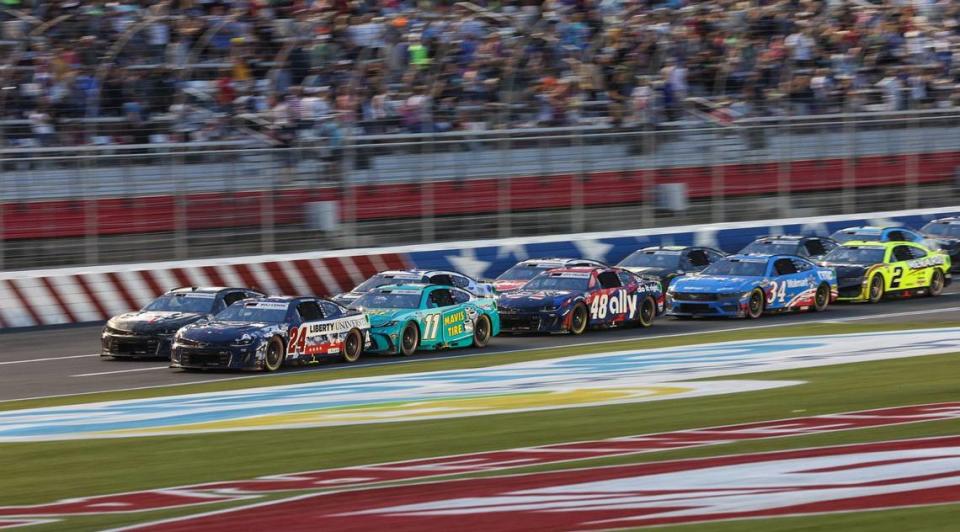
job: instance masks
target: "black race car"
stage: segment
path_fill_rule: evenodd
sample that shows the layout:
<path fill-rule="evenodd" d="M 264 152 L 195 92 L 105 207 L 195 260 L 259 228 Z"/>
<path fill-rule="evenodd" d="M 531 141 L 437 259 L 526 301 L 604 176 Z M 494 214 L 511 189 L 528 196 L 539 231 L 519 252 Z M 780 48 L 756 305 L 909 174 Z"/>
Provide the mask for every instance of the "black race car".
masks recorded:
<path fill-rule="evenodd" d="M 722 252 L 713 248 L 690 246 L 654 246 L 638 250 L 624 258 L 617 266 L 640 276 L 658 279 L 664 292 L 675 277 L 689 273 L 699 272 L 709 265 L 721 259 L 726 255 Z"/>
<path fill-rule="evenodd" d="M 769 236 L 760 238 L 749 244 L 737 253 L 741 255 L 793 255 L 803 257 L 812 260 L 818 260 L 822 258 L 839 245 L 836 241 L 830 238 L 815 236 L 781 235 L 779 236 Z"/>
<path fill-rule="evenodd" d="M 140 311 L 122 314 L 111 318 L 102 330 L 101 341 L 101 357 L 150 358 L 169 358 L 172 338 L 180 328 L 222 311 L 235 302 L 251 297 L 262 297 L 262 293 L 244 288 L 206 287 L 187 287 L 174 289 L 158 297 Z"/>
<path fill-rule="evenodd" d="M 927 239 L 929 244 L 934 245 L 939 248 L 950 256 L 952 263 L 951 271 L 955 273 L 960 272 L 960 217 L 949 217 L 931 221 L 925 225 L 920 229 L 920 233 Z"/>

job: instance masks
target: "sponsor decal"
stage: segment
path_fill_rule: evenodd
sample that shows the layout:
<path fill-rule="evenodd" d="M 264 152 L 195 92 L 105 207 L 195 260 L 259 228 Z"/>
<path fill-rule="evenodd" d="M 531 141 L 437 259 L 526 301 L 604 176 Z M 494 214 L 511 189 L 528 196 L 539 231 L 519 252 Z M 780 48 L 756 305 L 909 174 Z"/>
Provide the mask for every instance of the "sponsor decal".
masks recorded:
<path fill-rule="evenodd" d="M 286 310 L 288 307 L 288 303 L 272 302 L 256 302 L 252 303 L 249 303 L 245 306 L 249 307 L 261 309 L 276 310 Z"/>
<path fill-rule="evenodd" d="M 907 261 L 908 266 L 914 269 L 920 269 L 944 264 L 946 261 L 946 256 L 939 254 L 934 254 L 918 259 Z"/>
<path fill-rule="evenodd" d="M 595 320 L 603 320 L 610 316 L 619 316 L 625 314 L 627 319 L 632 319 L 635 317 L 638 303 L 638 296 L 636 293 L 628 294 L 626 290 L 619 289 L 610 294 L 604 293 L 597 294 L 593 299 L 590 308 L 591 318 Z"/>
<path fill-rule="evenodd" d="M 722 426 L 546 445 L 542 446 L 456 455 L 262 477 L 254 479 L 219 482 L 127 493 L 68 499 L 48 504 L 0 507 L 0 519 L 16 516 L 46 517 L 91 514 L 121 513 L 178 508 L 220 502 L 258 499 L 263 495 L 294 491 L 356 488 L 386 482 L 419 480 L 448 475 L 500 471 L 512 468 L 554 464 L 586 459 L 594 459 L 723 444 L 738 441 L 781 438 L 931 421 L 960 419 L 960 403 L 935 403 Z"/>
<path fill-rule="evenodd" d="M 220 392 L 0 412 L 0 442 L 139 436 L 237 430 L 254 430 L 419 420 L 625 403 L 740 392 L 794 384 L 796 381 L 690 381 L 699 379 L 787 369 L 956 352 L 960 350 L 960 328 L 751 340 L 655 349 L 633 350 L 539 360 L 480 368 L 358 378 Z"/>
<path fill-rule="evenodd" d="M 385 290 L 385 291 L 393 294 L 408 295 L 419 295 L 421 292 L 421 290 L 407 289 L 393 289 L 391 290 Z"/>
<path fill-rule="evenodd" d="M 216 293 L 190 292 L 192 293 L 175 294 L 179 297 L 193 298 L 202 299 L 216 299 Z"/>
<path fill-rule="evenodd" d="M 960 436 L 949 436 L 660 462 L 436 482 L 298 496 L 284 500 L 137 526 L 136 530 L 231 530 L 266 527 L 312 530 L 496 530 L 500 531 L 553 530 L 605 530 L 676 524 L 887 509 L 960 502 Z"/>
<path fill-rule="evenodd" d="M 551 277 L 572 278 L 582 279 L 586 279 L 590 278 L 592 274 L 588 272 L 562 272 L 558 273 L 550 274 Z"/>

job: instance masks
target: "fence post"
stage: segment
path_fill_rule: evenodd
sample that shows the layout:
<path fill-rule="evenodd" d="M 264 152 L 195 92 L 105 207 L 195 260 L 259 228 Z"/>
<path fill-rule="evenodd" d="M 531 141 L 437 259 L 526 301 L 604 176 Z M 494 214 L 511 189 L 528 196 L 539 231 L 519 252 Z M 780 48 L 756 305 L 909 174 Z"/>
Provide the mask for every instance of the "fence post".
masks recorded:
<path fill-rule="evenodd" d="M 782 149 L 779 150 L 777 166 L 778 212 L 786 215 L 792 211 L 792 198 L 791 194 L 792 172 L 791 158 L 789 152 L 792 145 L 790 141 L 791 133 L 789 116 L 785 119 L 779 120 L 782 139 Z"/>
<path fill-rule="evenodd" d="M 511 189 L 512 179 L 510 175 L 497 177 L 498 182 L 497 191 L 497 233 L 499 238 L 506 238 L 512 236 Z M 501 168 L 511 168 L 511 144 L 509 134 L 502 134 L 500 145 L 501 161 Z"/>
<path fill-rule="evenodd" d="M 726 217 L 725 208 L 725 170 L 723 166 L 723 154 L 719 147 L 722 142 L 718 142 L 718 131 L 721 136 L 722 132 L 716 127 L 711 127 L 708 131 L 713 132 L 713 142 L 708 143 L 711 160 L 711 202 L 712 222 L 717 223 L 724 222 Z"/>
<path fill-rule="evenodd" d="M 909 143 L 905 163 L 905 183 L 906 187 L 905 196 L 905 209 L 916 209 L 919 205 L 919 177 L 918 173 L 919 163 L 919 153 L 923 148 L 923 144 L 915 140 L 910 133 L 916 133 L 918 137 L 922 136 L 922 131 L 919 125 L 919 117 L 915 111 L 905 125 L 906 137 Z"/>
<path fill-rule="evenodd" d="M 177 159 L 183 156 L 178 152 L 173 152 L 169 158 L 170 171 L 168 175 L 175 176 L 174 201 L 173 210 L 174 208 L 175 248 L 175 254 L 176 258 L 181 260 L 187 258 L 189 254 L 189 247 L 188 243 L 186 214 L 187 210 L 187 201 L 184 188 L 184 175 L 174 172 L 177 163 Z"/>
<path fill-rule="evenodd" d="M 84 201 L 84 220 L 85 228 L 84 249 L 85 263 L 88 265 L 94 265 L 98 263 L 99 256 L 98 225 L 98 211 L 99 199 L 96 194 Z M 88 167 L 95 163 L 93 157 L 85 157 L 87 163 L 80 166 L 84 167 Z"/>
<path fill-rule="evenodd" d="M 847 156 L 844 161 L 843 168 L 841 200 L 842 210 L 843 214 L 849 214 L 855 212 L 855 205 L 856 187 L 855 178 L 857 153 L 856 146 L 856 136 L 855 123 L 849 113 L 844 113 L 843 118 L 843 127 Z"/>
<path fill-rule="evenodd" d="M 427 147 L 433 148 L 432 139 L 428 140 L 422 139 L 417 142 L 421 156 L 417 158 L 418 175 L 420 176 L 421 202 L 422 211 L 421 230 L 421 241 L 424 243 L 432 243 L 435 239 L 435 212 L 434 179 L 423 172 L 423 164 Z"/>
<path fill-rule="evenodd" d="M 656 132 L 649 122 L 640 133 L 643 147 L 639 162 L 642 166 L 641 172 L 642 201 L 641 210 L 641 221 L 644 228 L 655 226 L 656 208 L 656 187 L 655 178 L 656 166 L 655 162 Z M 631 157 L 628 151 L 627 161 Z M 647 161 L 643 162 L 645 156 Z"/>
<path fill-rule="evenodd" d="M 572 188 L 571 193 L 572 206 L 571 215 L 571 232 L 576 233 L 584 232 L 585 220 L 584 187 L 586 179 L 586 161 L 583 134 L 582 130 L 574 133 L 574 142 L 576 147 L 579 160 L 578 169 L 574 174 L 571 184 Z"/>
<path fill-rule="evenodd" d="M 275 227 L 275 201 L 278 185 L 275 175 L 269 182 L 267 189 L 262 192 L 261 199 L 261 252 L 265 254 L 272 253 L 275 248 L 275 237 L 274 233 Z M 284 179 L 289 179 L 291 172 L 289 164 L 293 155 L 292 150 L 296 149 L 292 147 L 283 147 L 279 149 L 283 152 L 282 160 L 284 160 Z"/>

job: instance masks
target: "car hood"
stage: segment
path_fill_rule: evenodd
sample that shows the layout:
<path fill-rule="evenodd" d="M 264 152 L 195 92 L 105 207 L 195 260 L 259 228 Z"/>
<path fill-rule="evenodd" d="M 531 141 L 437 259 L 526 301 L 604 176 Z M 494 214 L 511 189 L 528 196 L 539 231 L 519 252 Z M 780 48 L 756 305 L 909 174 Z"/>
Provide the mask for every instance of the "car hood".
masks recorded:
<path fill-rule="evenodd" d="M 362 313 L 366 314 L 372 327 L 380 327 L 396 319 L 399 319 L 415 311 L 415 309 L 394 309 L 384 308 L 382 309 L 364 309 Z"/>
<path fill-rule="evenodd" d="M 868 266 L 857 264 L 835 263 L 830 262 L 821 264 L 834 269 L 838 279 L 853 278 L 864 276 L 868 268 Z"/>
<path fill-rule="evenodd" d="M 941 236 L 925 235 L 926 239 L 934 243 L 938 246 L 945 250 L 954 251 L 960 248 L 960 238 Z"/>
<path fill-rule="evenodd" d="M 177 338 L 202 343 L 217 344 L 230 343 L 241 338 L 246 335 L 256 338 L 263 338 L 284 329 L 285 325 L 260 322 L 246 322 L 213 321 L 209 322 L 197 323 L 184 328 L 179 331 Z"/>
<path fill-rule="evenodd" d="M 116 316 L 107 321 L 107 327 L 121 331 L 139 334 L 156 334 L 171 331 L 166 334 L 172 334 L 175 330 L 187 325 L 198 321 L 206 316 L 206 314 L 164 311 L 137 311 Z"/>
<path fill-rule="evenodd" d="M 724 293 L 746 291 L 751 289 L 759 284 L 762 278 L 752 277 L 736 277 L 701 275 L 696 276 L 687 276 L 678 278 L 671 284 L 671 288 L 676 292 L 699 293 Z"/>
<path fill-rule="evenodd" d="M 579 292 L 571 291 L 549 290 L 519 290 L 500 295 L 498 299 L 498 306 L 506 308 L 517 309 L 538 309 L 547 306 L 558 306 L 564 302 L 579 294 Z"/>

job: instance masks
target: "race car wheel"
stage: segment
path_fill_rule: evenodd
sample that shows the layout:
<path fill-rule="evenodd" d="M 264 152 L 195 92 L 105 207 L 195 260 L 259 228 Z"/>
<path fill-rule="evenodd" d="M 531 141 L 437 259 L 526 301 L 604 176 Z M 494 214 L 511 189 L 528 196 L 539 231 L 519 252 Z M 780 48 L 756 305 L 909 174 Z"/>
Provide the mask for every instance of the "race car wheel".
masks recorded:
<path fill-rule="evenodd" d="M 481 314 L 474 326 L 474 330 L 473 345 L 476 347 L 481 348 L 487 345 L 491 336 L 491 323 L 489 317 Z"/>
<path fill-rule="evenodd" d="M 266 349 L 264 365 L 264 369 L 269 372 L 277 371 L 282 366 L 284 359 L 284 344 L 280 338 L 274 337 L 268 342 Z"/>
<path fill-rule="evenodd" d="M 352 329 L 347 335 L 343 343 L 342 359 L 348 363 L 356 362 L 360 357 L 363 345 L 362 336 L 360 332 L 356 329 Z"/>
<path fill-rule="evenodd" d="M 752 319 L 758 318 L 763 314 L 765 297 L 763 291 L 757 289 L 752 292 L 748 303 L 747 314 L 747 318 Z"/>
<path fill-rule="evenodd" d="M 876 303 L 880 302 L 884 294 L 884 278 L 880 275 L 875 275 L 871 280 L 869 285 L 868 300 L 871 303 Z"/>
<path fill-rule="evenodd" d="M 648 296 L 642 302 L 639 311 L 638 325 L 645 328 L 652 326 L 656 312 L 656 303 L 653 298 Z"/>
<path fill-rule="evenodd" d="M 945 284 L 944 274 L 938 269 L 934 270 L 928 290 L 928 296 L 933 297 L 939 296 L 942 292 Z"/>
<path fill-rule="evenodd" d="M 821 284 L 817 289 L 815 297 L 815 304 L 813 310 L 818 312 L 826 310 L 830 301 L 830 290 L 829 286 L 825 284 Z"/>
<path fill-rule="evenodd" d="M 575 335 L 579 335 L 584 333 L 587 327 L 588 321 L 588 311 L 586 306 L 582 303 L 577 303 L 574 307 L 571 312 L 570 332 Z"/>
<path fill-rule="evenodd" d="M 400 354 L 406 356 L 410 356 L 414 354 L 419 346 L 420 336 L 419 330 L 415 323 L 409 322 L 404 328 L 401 337 Z"/>

